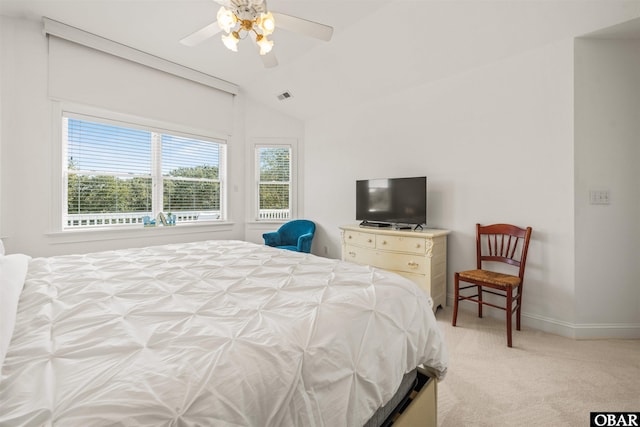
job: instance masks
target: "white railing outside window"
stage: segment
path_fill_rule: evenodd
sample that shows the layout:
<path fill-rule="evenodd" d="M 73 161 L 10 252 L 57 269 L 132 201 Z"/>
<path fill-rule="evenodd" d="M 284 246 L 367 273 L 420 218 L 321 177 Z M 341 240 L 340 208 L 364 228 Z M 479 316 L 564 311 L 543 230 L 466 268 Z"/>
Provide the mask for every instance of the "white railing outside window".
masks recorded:
<path fill-rule="evenodd" d="M 66 224 L 66 228 L 97 227 L 105 227 L 119 225 L 140 224 L 144 223 L 143 218 L 146 216 L 153 218 L 152 212 L 128 212 L 124 213 L 76 214 L 67 215 Z M 176 217 L 176 223 L 189 223 L 218 220 L 221 216 L 221 211 L 215 211 L 203 212 L 197 211 L 190 212 L 175 212 L 171 213 Z"/>
<path fill-rule="evenodd" d="M 261 209 L 259 212 L 259 220 L 287 220 L 291 219 L 290 210 L 288 209 Z"/>

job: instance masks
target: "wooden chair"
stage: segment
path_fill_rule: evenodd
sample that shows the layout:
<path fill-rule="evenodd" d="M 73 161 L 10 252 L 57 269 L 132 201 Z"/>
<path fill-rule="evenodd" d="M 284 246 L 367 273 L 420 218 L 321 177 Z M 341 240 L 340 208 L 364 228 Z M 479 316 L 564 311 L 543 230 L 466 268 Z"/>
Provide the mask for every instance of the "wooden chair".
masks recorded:
<path fill-rule="evenodd" d="M 459 301 L 467 300 L 478 304 L 478 316 L 482 318 L 483 304 L 506 311 L 507 341 L 508 347 L 512 347 L 512 320 L 513 312 L 516 311 L 516 329 L 521 330 L 521 310 L 524 275 L 529 242 L 532 231 L 532 227 L 522 228 L 507 224 L 498 224 L 483 226 L 476 224 L 476 251 L 477 269 L 454 273 L 454 309 L 452 321 L 452 325 L 456 327 Z M 505 263 L 518 269 L 518 275 L 513 275 L 483 269 L 483 265 L 492 262 Z M 501 306 L 483 300 L 483 292 L 506 298 L 506 304 Z M 467 296 L 461 295 L 459 291 L 475 287 L 478 294 Z M 471 285 L 460 287 L 459 282 L 471 283 Z M 518 291 L 514 297 L 514 290 Z M 491 288 L 492 290 L 482 289 Z"/>

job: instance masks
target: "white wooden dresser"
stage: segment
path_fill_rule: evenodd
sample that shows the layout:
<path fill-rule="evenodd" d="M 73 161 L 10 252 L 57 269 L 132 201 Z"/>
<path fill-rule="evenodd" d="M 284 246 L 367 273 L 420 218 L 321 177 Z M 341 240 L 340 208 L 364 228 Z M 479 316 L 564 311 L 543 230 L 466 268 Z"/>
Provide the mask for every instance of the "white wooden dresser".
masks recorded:
<path fill-rule="evenodd" d="M 446 307 L 447 247 L 447 240 L 448 230 L 434 229 L 427 229 L 415 231 L 409 230 L 400 230 L 392 228 L 377 228 L 361 227 L 357 225 L 340 226 L 342 246 L 342 260 L 369 265 L 394 272 L 410 279 L 432 297 L 434 303 L 433 308 L 435 313 L 438 306 Z"/>

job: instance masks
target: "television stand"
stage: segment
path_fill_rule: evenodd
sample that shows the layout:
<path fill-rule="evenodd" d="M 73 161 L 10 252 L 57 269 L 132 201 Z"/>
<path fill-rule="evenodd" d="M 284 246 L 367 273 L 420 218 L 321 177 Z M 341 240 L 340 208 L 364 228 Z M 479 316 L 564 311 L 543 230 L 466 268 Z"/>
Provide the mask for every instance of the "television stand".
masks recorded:
<path fill-rule="evenodd" d="M 391 223 L 382 222 L 370 221 L 365 220 L 358 224 L 362 227 L 373 227 L 380 228 L 391 227 Z"/>

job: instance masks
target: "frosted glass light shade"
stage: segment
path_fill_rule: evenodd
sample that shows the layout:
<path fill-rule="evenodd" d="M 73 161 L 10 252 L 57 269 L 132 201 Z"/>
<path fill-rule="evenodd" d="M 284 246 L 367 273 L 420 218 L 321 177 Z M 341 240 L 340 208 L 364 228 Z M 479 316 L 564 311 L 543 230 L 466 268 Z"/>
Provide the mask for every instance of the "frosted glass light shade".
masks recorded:
<path fill-rule="evenodd" d="M 231 32 L 231 28 L 236 24 L 237 19 L 233 12 L 229 10 L 222 6 L 219 10 L 217 14 L 217 20 L 219 27 L 227 33 Z"/>
<path fill-rule="evenodd" d="M 271 12 L 261 14 L 258 23 L 259 28 L 262 30 L 263 35 L 267 36 L 272 34 L 275 29 L 275 20 Z"/>
<path fill-rule="evenodd" d="M 259 35 L 256 39 L 257 44 L 260 48 L 260 55 L 264 55 L 268 53 L 272 50 L 273 46 L 273 41 L 268 40 L 267 38 L 261 35 Z"/>
<path fill-rule="evenodd" d="M 228 49 L 233 51 L 236 52 L 238 51 L 238 47 L 239 37 L 236 31 L 231 33 L 226 35 L 222 35 L 221 38 L 224 44 Z"/>

